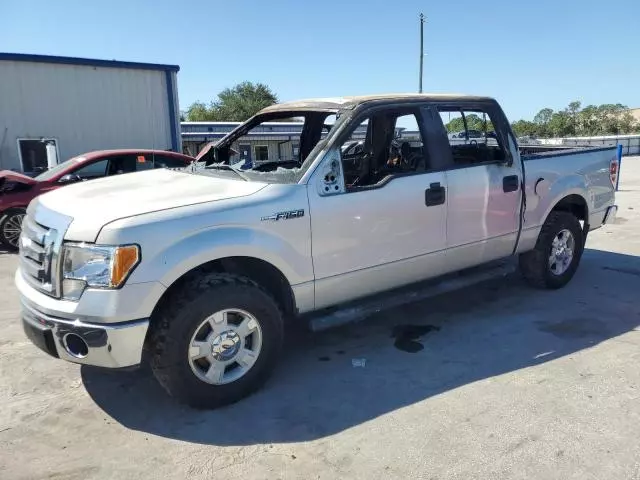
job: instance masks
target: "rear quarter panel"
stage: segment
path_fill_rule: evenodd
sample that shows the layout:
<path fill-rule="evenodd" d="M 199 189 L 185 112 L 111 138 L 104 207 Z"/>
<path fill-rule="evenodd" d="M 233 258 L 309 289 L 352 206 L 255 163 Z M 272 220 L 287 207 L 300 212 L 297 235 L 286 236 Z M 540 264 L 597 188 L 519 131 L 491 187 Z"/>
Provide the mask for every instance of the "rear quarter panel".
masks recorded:
<path fill-rule="evenodd" d="M 602 218 L 607 207 L 614 204 L 615 192 L 609 176 L 609 168 L 611 160 L 616 158 L 616 148 L 591 149 L 584 151 L 524 156 L 526 177 L 527 207 L 519 251 L 530 250 L 535 244 L 540 228 L 553 208 L 565 197 L 573 194 L 582 196 L 587 203 L 589 218 L 592 225 Z"/>

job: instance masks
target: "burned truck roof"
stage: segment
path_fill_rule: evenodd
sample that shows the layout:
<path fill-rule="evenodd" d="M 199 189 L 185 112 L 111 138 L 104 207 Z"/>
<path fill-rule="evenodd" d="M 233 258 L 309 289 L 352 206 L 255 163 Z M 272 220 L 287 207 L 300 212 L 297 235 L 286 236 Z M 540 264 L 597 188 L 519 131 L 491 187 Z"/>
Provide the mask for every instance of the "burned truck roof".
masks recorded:
<path fill-rule="evenodd" d="M 269 106 L 260 111 L 259 114 L 268 113 L 276 113 L 282 111 L 327 110 L 353 109 L 360 105 L 368 102 L 421 101 L 489 101 L 493 100 L 491 97 L 456 94 L 420 94 L 411 93 L 407 94 L 385 94 L 361 96 L 351 96 L 307 99 L 285 102 Z"/>

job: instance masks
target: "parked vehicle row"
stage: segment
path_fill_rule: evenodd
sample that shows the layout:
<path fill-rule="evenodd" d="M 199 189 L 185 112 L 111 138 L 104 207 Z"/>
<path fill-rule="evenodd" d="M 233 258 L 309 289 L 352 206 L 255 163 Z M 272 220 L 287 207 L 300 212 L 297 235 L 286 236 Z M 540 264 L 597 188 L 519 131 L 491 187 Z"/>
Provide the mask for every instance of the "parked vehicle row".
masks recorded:
<path fill-rule="evenodd" d="M 21 226 L 29 202 L 39 195 L 69 184 L 108 176 L 141 171 L 158 168 L 183 168 L 191 163 L 194 158 L 178 153 L 156 150 L 101 150 L 87 153 L 70 159 L 38 175 L 34 178 L 8 170 L 0 171 L 0 245 L 12 250 L 17 250 Z"/>
<path fill-rule="evenodd" d="M 534 287 L 556 289 L 570 282 L 578 267 L 588 233 L 613 220 L 616 212 L 614 187 L 618 161 L 613 147 L 522 155 L 509 123 L 496 100 L 484 97 L 433 95 L 388 95 L 293 102 L 268 107 L 229 134 L 202 156 L 200 166 L 176 171 L 164 169 L 76 184 L 37 197 L 29 204 L 20 239 L 20 265 L 14 279 L 21 297 L 23 326 L 31 341 L 49 354 L 71 362 L 114 368 L 138 365 L 145 351 L 156 378 L 171 395 L 192 406 L 210 408 L 237 401 L 259 388 L 271 374 L 282 349 L 285 329 L 290 322 L 311 322 L 359 310 L 357 306 L 390 290 L 516 255 L 523 275 Z M 288 162 L 267 162 L 243 170 L 230 165 L 230 148 L 238 138 L 263 123 L 294 117 L 304 119 L 298 157 Z M 487 117 L 496 132 L 494 142 L 460 143 L 449 138 L 442 118 L 470 114 Z M 419 125 L 419 135 L 399 148 L 393 146 L 395 128 L 409 120 Z M 325 137 L 321 129 L 330 115 L 337 119 Z"/>

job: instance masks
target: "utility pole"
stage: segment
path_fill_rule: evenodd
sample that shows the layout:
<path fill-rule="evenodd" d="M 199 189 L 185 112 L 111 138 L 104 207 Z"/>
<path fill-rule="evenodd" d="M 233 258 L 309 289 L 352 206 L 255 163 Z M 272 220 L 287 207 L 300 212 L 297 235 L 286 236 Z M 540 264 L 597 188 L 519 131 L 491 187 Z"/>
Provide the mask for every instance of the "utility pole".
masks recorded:
<path fill-rule="evenodd" d="M 423 92 L 423 70 L 424 48 L 424 28 L 425 18 L 423 14 L 424 13 L 420 13 L 420 46 L 419 81 L 419 93 Z"/>

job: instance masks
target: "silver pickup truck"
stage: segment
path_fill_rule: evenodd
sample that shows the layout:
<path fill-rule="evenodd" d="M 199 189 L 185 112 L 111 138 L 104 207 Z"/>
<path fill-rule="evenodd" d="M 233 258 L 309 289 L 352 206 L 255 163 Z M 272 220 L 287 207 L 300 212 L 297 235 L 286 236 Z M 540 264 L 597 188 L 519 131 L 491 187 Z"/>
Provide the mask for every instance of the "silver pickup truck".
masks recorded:
<path fill-rule="evenodd" d="M 566 285 L 578 267 L 588 232 L 615 218 L 614 187 L 618 168 L 615 147 L 523 156 L 498 102 L 486 97 L 435 95 L 390 95 L 299 101 L 268 107 L 227 135 L 188 169 L 147 171 L 72 185 L 40 196 L 30 203 L 20 239 L 20 265 L 14 279 L 21 297 L 23 326 L 31 341 L 51 355 L 73 362 L 111 368 L 130 367 L 148 360 L 157 379 L 171 395 L 192 406 L 210 408 L 236 401 L 260 387 L 274 368 L 289 321 L 312 321 L 411 285 L 504 258 L 518 258 L 521 273 L 533 286 L 553 289 Z M 448 136 L 447 124 L 460 117 L 466 129 L 472 114 L 489 128 L 481 135 Z M 297 132 L 269 133 L 269 122 L 294 118 L 302 122 Z M 258 158 L 246 169 L 236 168 L 238 156 L 250 149 Z"/>

